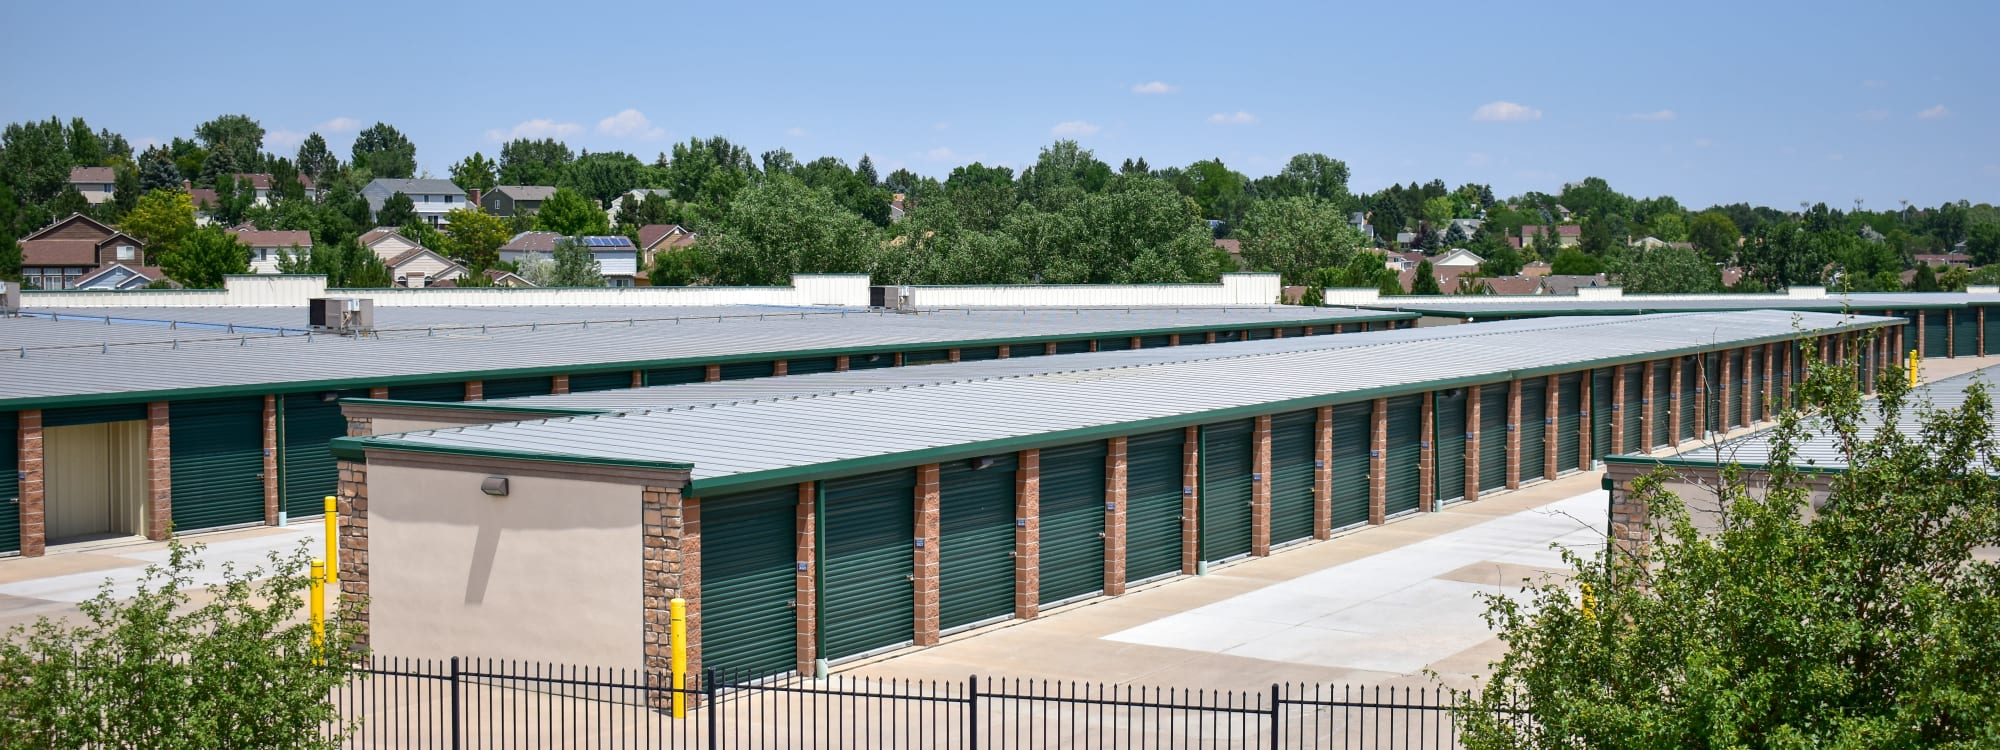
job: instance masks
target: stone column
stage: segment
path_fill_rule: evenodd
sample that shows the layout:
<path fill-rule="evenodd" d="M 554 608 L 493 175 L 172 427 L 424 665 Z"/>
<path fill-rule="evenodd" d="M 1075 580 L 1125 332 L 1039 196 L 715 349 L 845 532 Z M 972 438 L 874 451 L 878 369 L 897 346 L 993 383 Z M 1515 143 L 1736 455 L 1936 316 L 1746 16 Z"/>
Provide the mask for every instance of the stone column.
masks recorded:
<path fill-rule="evenodd" d="M 1579 394 L 1579 466 L 1587 469 L 1595 467 L 1594 419 L 1599 418 L 1594 413 L 1592 407 L 1594 403 L 1594 371 L 1587 370 L 1582 373 Z"/>
<path fill-rule="evenodd" d="M 704 382 L 715 382 L 721 380 L 721 369 L 720 365 L 715 364 L 705 365 L 704 374 Z"/>
<path fill-rule="evenodd" d="M 551 394 L 556 395 L 567 394 L 571 392 L 570 385 L 570 376 L 565 374 L 552 376 L 551 381 Z"/>
<path fill-rule="evenodd" d="M 466 381 L 463 385 L 463 400 L 470 402 L 483 400 L 483 381 L 477 380 Z"/>
<path fill-rule="evenodd" d="M 1435 391 L 1423 394 L 1420 420 L 1419 485 L 1419 512 L 1435 512 L 1437 492 L 1435 470 Z"/>
<path fill-rule="evenodd" d="M 1268 414 L 1254 418 L 1253 438 L 1251 514 L 1252 552 L 1253 556 L 1268 556 L 1270 552 L 1270 486 L 1271 418 Z"/>
<path fill-rule="evenodd" d="M 1669 405 L 1669 447 L 1681 444 L 1684 424 L 1679 402 L 1683 395 L 1680 391 L 1684 380 L 1685 357 L 1676 356 L 1671 360 L 1670 371 L 1670 381 L 1667 385 Z"/>
<path fill-rule="evenodd" d="M 817 522 L 817 488 L 814 482 L 802 482 L 797 485 L 797 501 L 795 515 L 796 548 L 794 613 L 795 625 L 795 668 L 799 675 L 813 675 L 817 656 L 817 582 L 816 578 L 817 550 L 816 528 Z"/>
<path fill-rule="evenodd" d="M 367 463 L 342 460 L 337 462 L 339 479 L 336 495 L 338 518 L 339 547 L 337 561 L 341 608 L 350 626 L 357 630 L 357 645 L 364 648 L 368 646 L 369 605 L 368 508 Z"/>
<path fill-rule="evenodd" d="M 939 514 L 939 465 L 934 463 L 918 467 L 914 495 L 914 513 L 917 541 L 913 556 L 914 644 L 920 646 L 936 645 L 939 637 Z"/>
<path fill-rule="evenodd" d="M 1543 446 L 1544 462 L 1541 468 L 1543 479 L 1552 479 L 1557 476 L 1559 469 L 1559 413 L 1562 395 L 1559 375 L 1551 375 L 1546 378 L 1545 387 L 1547 395 L 1544 412 L 1540 417 L 1544 419 Z"/>
<path fill-rule="evenodd" d="M 21 557 L 37 557 L 45 554 L 46 536 L 45 507 L 45 460 L 43 436 L 43 412 L 37 408 L 19 412 L 17 416 L 17 454 L 19 478 L 18 499 L 20 553 Z"/>
<path fill-rule="evenodd" d="M 689 674 L 699 674 L 702 669 L 701 651 L 700 540 L 699 499 L 683 496 L 680 490 L 657 485 L 642 488 L 643 602 L 643 645 L 648 685 L 663 691 L 672 686 L 671 600 L 678 597 L 686 600 L 686 612 Z M 671 692 L 649 693 L 649 703 L 656 706 L 671 705 Z"/>
<path fill-rule="evenodd" d="M 1127 437 L 1121 436 L 1107 440 L 1106 471 L 1106 502 L 1104 558 L 1104 588 L 1107 595 L 1116 596 L 1124 593 L 1126 584 L 1126 566 Z"/>
<path fill-rule="evenodd" d="M 1015 617 L 1019 619 L 1032 619 L 1038 615 L 1039 599 L 1039 451 L 1031 449 L 1018 453 L 1015 512 L 1016 522 L 1015 565 Z"/>
<path fill-rule="evenodd" d="M 1369 523 L 1379 525 L 1386 521 L 1387 410 L 1389 401 L 1385 398 L 1378 398 L 1373 401 L 1371 417 L 1371 441 L 1369 479 Z"/>
<path fill-rule="evenodd" d="M 1333 406 L 1321 406 L 1316 409 L 1313 532 L 1314 538 L 1322 540 L 1330 538 L 1331 532 L 1332 413 Z"/>
<path fill-rule="evenodd" d="M 146 516 L 146 538 L 155 541 L 164 541 L 170 537 L 172 521 L 171 443 L 170 408 L 168 401 L 147 403 L 146 467 L 145 478 Z"/>
<path fill-rule="evenodd" d="M 1475 501 L 1480 498 L 1481 451 L 1482 431 L 1479 427 L 1482 423 L 1482 406 L 1481 389 L 1477 387 L 1467 387 L 1466 392 L 1468 401 L 1464 428 L 1466 432 L 1464 497 L 1467 502 Z"/>
<path fill-rule="evenodd" d="M 996 349 L 996 358 L 1001 359 L 1006 359 L 1010 358 L 1011 352 L 1011 345 L 998 345 Z"/>
<path fill-rule="evenodd" d="M 1509 398 L 1508 405 L 1505 486 L 1508 490 L 1518 489 L 1521 485 L 1520 447 L 1521 401 L 1521 382 L 1517 380 L 1509 381 Z"/>
<path fill-rule="evenodd" d="M 265 525 L 277 525 L 282 499 L 279 481 L 277 396 L 267 394 L 263 397 L 262 428 L 263 465 L 261 474 L 263 486 Z"/>
<path fill-rule="evenodd" d="M 1629 448 L 1625 444 L 1625 420 L 1629 418 L 1629 405 L 1624 401 L 1627 389 L 1626 380 L 1626 368 L 1621 365 L 1613 368 L 1612 399 L 1612 414 L 1607 417 L 1611 420 L 1611 442 L 1608 453 L 1621 455 Z"/>
<path fill-rule="evenodd" d="M 1194 575 L 1199 571 L 1199 545 L 1201 529 L 1199 524 L 1200 500 L 1200 427 L 1187 427 L 1184 434 L 1182 509 L 1181 516 L 1182 566 L 1183 574 Z"/>
<path fill-rule="evenodd" d="M 835 371 L 840 372 L 848 371 L 850 368 L 850 355 L 837 355 L 835 363 Z"/>
<path fill-rule="evenodd" d="M 1652 406 L 1653 400 L 1658 399 L 1656 370 L 1652 361 L 1642 363 L 1642 375 L 1641 426 L 1641 432 L 1639 449 L 1640 453 L 1651 453 L 1654 448 L 1654 434 L 1656 418 L 1656 408 Z"/>

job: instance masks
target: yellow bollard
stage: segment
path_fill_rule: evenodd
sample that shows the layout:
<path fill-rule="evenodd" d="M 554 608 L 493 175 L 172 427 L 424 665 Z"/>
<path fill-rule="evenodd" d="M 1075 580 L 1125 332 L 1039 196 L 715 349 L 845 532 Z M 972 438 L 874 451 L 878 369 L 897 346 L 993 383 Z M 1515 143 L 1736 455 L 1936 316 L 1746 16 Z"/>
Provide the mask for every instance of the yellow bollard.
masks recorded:
<path fill-rule="evenodd" d="M 670 637 L 672 684 L 672 717 L 677 718 L 684 718 L 686 708 L 684 690 L 686 686 L 687 658 L 686 605 L 685 599 L 677 597 L 670 600 Z"/>
<path fill-rule="evenodd" d="M 1918 385 L 1919 376 L 1918 373 L 1920 362 L 1920 358 L 1917 351 L 1913 350 L 1908 353 L 1908 360 L 1907 369 L 1909 386 L 1913 388 Z"/>
<path fill-rule="evenodd" d="M 311 567 L 312 579 L 309 585 L 309 615 L 313 631 L 312 642 L 315 652 L 323 648 L 325 624 L 325 585 L 323 577 L 326 564 L 323 560 L 314 560 Z"/>
<path fill-rule="evenodd" d="M 337 585 L 338 535 L 338 523 L 337 504 L 335 496 L 324 496 L 324 527 L 325 565 L 324 582 L 329 588 Z"/>

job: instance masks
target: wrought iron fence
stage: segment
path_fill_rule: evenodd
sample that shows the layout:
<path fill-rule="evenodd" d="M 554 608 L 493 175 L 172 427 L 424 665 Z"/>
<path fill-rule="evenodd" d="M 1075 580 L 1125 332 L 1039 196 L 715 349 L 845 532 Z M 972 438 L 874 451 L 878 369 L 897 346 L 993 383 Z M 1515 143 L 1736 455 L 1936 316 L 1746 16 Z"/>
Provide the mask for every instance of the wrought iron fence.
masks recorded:
<path fill-rule="evenodd" d="M 922 748 L 1458 748 L 1458 729 L 1449 692 L 1434 689 L 1275 684 L 1267 691 L 1227 691 L 976 677 L 947 681 L 854 677 L 745 679 L 710 670 L 682 689 L 652 683 L 638 671 L 481 659 L 420 660 L 377 658 L 334 697 L 344 722 L 328 732 L 349 732 L 346 746 L 358 748 L 778 748 L 811 747 Z M 684 700 L 682 717 L 674 717 L 673 697 Z"/>

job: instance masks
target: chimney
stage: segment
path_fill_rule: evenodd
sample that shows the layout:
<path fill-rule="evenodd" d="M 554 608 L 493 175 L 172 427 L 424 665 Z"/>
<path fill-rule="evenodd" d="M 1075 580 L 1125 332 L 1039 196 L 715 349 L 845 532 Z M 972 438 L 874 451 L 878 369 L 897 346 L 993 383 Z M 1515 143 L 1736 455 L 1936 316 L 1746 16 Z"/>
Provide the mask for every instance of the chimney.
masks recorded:
<path fill-rule="evenodd" d="M 477 187 L 469 189 L 469 199 L 473 207 L 477 208 L 483 206 L 482 197 L 482 191 Z"/>
<path fill-rule="evenodd" d="M 184 179 L 183 182 L 183 192 L 191 193 L 192 187 L 191 181 Z"/>

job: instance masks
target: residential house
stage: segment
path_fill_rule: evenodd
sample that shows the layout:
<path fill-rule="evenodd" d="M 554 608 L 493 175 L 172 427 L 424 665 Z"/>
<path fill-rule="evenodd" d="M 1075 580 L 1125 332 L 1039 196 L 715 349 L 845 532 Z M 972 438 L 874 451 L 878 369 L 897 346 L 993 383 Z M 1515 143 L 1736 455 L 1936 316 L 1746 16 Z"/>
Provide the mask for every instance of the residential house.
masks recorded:
<path fill-rule="evenodd" d="M 1426 260 L 1427 256 L 1421 252 L 1407 251 L 1393 251 L 1385 253 L 1385 265 L 1388 269 L 1403 272 L 1414 271 L 1420 263 Z"/>
<path fill-rule="evenodd" d="M 655 224 L 642 226 L 638 231 L 639 267 L 643 269 L 651 268 L 655 257 L 662 252 L 673 252 L 693 245 L 698 235 L 677 224 Z"/>
<path fill-rule="evenodd" d="M 543 202 L 553 195 L 556 189 L 551 186 L 535 186 L 501 185 L 479 196 L 479 204 L 494 216 L 510 217 L 520 215 L 529 215 L 538 211 Z"/>
<path fill-rule="evenodd" d="M 896 193 L 891 196 L 889 218 L 892 223 L 900 221 L 905 217 L 907 212 L 905 203 L 906 197 L 904 193 Z"/>
<path fill-rule="evenodd" d="M 115 266 L 127 269 L 112 276 L 144 277 L 139 286 L 163 277 L 159 269 L 146 266 L 145 249 L 141 241 L 79 212 L 45 227 L 17 241 L 22 255 L 22 275 L 24 280 L 42 289 L 115 288 L 102 286 L 117 278 L 101 278 L 102 272 Z M 98 282 L 98 286 L 86 287 L 88 281 Z"/>
<path fill-rule="evenodd" d="M 510 288 L 525 288 L 535 286 L 517 274 L 499 269 L 489 269 L 483 274 L 491 281 L 492 286 Z M 430 283 L 431 288 L 454 288 L 459 286 L 464 277 Z"/>
<path fill-rule="evenodd" d="M 625 197 L 630 197 L 639 202 L 643 202 L 648 195 L 657 195 L 671 199 L 671 190 L 664 188 L 637 188 L 620 195 L 611 200 L 608 205 L 602 206 L 605 210 L 609 221 L 615 224 L 617 220 L 617 212 Z"/>
<path fill-rule="evenodd" d="M 1371 244 L 1375 239 L 1374 229 L 1366 213 L 1357 211 L 1352 213 L 1349 219 L 1349 224 L 1358 231 L 1362 233 Z"/>
<path fill-rule="evenodd" d="M 581 236 L 570 239 L 586 248 L 599 263 L 599 271 L 609 287 L 633 287 L 641 273 L 638 264 L 638 248 L 628 238 L 621 236 Z M 518 234 L 498 250 L 499 260 L 518 264 L 533 259 L 546 259 L 551 257 L 558 243 L 567 238 L 558 233 L 546 231 L 529 231 Z"/>
<path fill-rule="evenodd" d="M 1594 275 L 1548 275 L 1541 278 L 1544 293 L 1554 295 L 1562 295 L 1575 296 L 1579 288 L 1588 288 L 1607 287 L 1611 285 L 1608 278 L 1604 273 Z"/>
<path fill-rule="evenodd" d="M 253 205 L 269 206 L 272 190 L 275 179 L 273 175 L 268 173 L 247 173 L 230 175 L 240 183 L 246 181 L 250 183 L 255 193 Z M 317 199 L 318 191 L 310 176 L 302 173 L 296 175 L 297 180 L 303 188 L 306 198 Z"/>
<path fill-rule="evenodd" d="M 1549 275 L 1552 267 L 1550 263 L 1546 261 L 1535 261 L 1524 265 L 1520 271 L 1520 275 L 1533 278 L 1540 278 Z"/>
<path fill-rule="evenodd" d="M 1554 208 L 1558 223 L 1566 223 L 1571 221 L 1573 216 L 1572 212 L 1561 204 L 1554 205 Z"/>
<path fill-rule="evenodd" d="M 1240 239 L 1217 239 L 1212 242 L 1216 248 L 1225 252 L 1232 261 L 1232 270 L 1244 268 Z"/>
<path fill-rule="evenodd" d="M 1652 236 L 1646 236 L 1628 242 L 1628 246 L 1641 249 L 1655 249 L 1665 247 L 1680 249 L 1691 249 L 1695 246 L 1690 242 L 1679 241 L 1675 242 L 1664 241 Z"/>
<path fill-rule="evenodd" d="M 358 238 L 361 245 L 375 253 L 388 268 L 397 287 L 420 288 L 436 286 L 439 282 L 456 280 L 466 275 L 466 269 L 458 263 L 416 243 L 400 234 L 395 228 L 377 227 Z"/>
<path fill-rule="evenodd" d="M 412 199 L 417 218 L 435 227 L 449 224 L 444 216 L 447 211 L 469 207 L 467 193 L 448 180 L 438 179 L 400 179 L 376 178 L 363 188 L 362 195 L 368 202 L 372 216 L 379 214 L 385 202 L 396 193 L 402 193 Z"/>
<path fill-rule="evenodd" d="M 1523 248 L 1534 248 L 1540 235 L 1545 231 L 1551 232 L 1556 235 L 1559 248 L 1574 247 L 1580 245 L 1581 235 L 1581 225 L 1564 224 L 1551 227 L 1546 227 L 1542 225 L 1527 225 L 1522 227 L 1519 236 Z"/>
<path fill-rule="evenodd" d="M 1912 255 L 1914 262 L 1922 265 L 1967 268 L 1972 266 L 1972 259 L 1970 255 L 1965 253 L 1927 253 Z"/>
<path fill-rule="evenodd" d="M 1474 237 L 1483 224 L 1483 220 L 1475 218 L 1456 218 L 1450 220 L 1442 229 L 1444 236 L 1449 237 L 1453 228 L 1459 230 L 1461 236 L 1469 240 Z"/>
<path fill-rule="evenodd" d="M 110 167 L 73 167 L 68 178 L 68 185 L 79 192 L 90 205 L 97 205 L 110 201 L 113 197 L 116 177 L 114 169 Z"/>
<path fill-rule="evenodd" d="M 1475 268 L 1484 262 L 1483 258 L 1469 250 L 1458 247 L 1447 252 L 1432 261 L 1434 268 Z"/>
<path fill-rule="evenodd" d="M 1400 247 L 1407 247 L 1414 244 L 1417 236 L 1415 232 L 1403 231 L 1405 232 L 1398 232 L 1395 236 L 1395 244 Z"/>
<path fill-rule="evenodd" d="M 313 244 L 310 232 L 302 230 L 259 230 L 248 223 L 226 230 L 250 250 L 250 272 L 255 273 L 280 273 L 278 265 L 282 252 L 289 253 L 302 259 L 310 254 Z"/>
<path fill-rule="evenodd" d="M 1463 294 L 1489 294 L 1501 296 L 1529 296 L 1543 294 L 1541 279 L 1524 276 L 1510 276 L 1508 277 L 1491 277 L 1467 279 L 1460 279 L 1461 287 L 1454 293 Z"/>
<path fill-rule="evenodd" d="M 1871 225 L 1864 224 L 1859 231 L 1859 236 L 1866 241 L 1879 243 L 1885 240 L 1886 236 L 1879 232 L 1873 229 Z"/>

